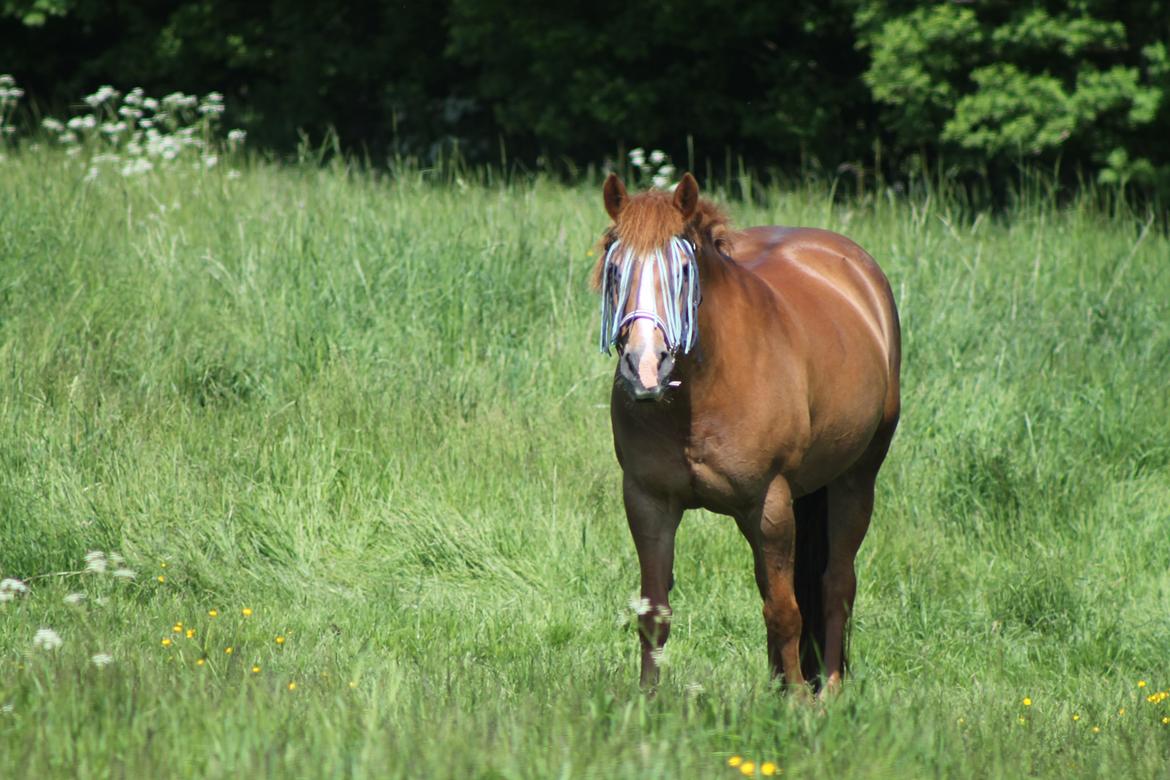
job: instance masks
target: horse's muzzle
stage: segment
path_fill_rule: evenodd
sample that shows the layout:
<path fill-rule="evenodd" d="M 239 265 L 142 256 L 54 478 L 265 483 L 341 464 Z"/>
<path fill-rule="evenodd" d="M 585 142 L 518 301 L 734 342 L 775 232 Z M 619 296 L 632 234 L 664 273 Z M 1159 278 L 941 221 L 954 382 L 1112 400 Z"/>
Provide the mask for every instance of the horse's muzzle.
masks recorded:
<path fill-rule="evenodd" d="M 669 352 L 661 351 L 656 354 L 640 352 L 626 351 L 619 357 L 619 375 L 622 383 L 633 399 L 640 401 L 656 401 L 662 397 L 668 384 L 668 378 L 674 368 L 674 358 Z"/>

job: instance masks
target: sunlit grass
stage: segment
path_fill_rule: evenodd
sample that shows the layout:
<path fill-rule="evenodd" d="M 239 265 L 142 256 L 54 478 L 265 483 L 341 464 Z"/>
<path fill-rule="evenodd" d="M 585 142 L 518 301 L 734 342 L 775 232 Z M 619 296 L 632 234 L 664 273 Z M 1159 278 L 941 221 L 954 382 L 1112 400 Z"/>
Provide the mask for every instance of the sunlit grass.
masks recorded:
<path fill-rule="evenodd" d="M 821 188 L 769 192 L 759 204 L 729 204 L 738 224 L 783 222 L 839 229 L 864 244 L 889 272 L 902 310 L 906 344 L 904 420 L 882 479 L 874 525 L 861 553 L 852 681 L 830 706 L 791 704 L 768 686 L 762 625 L 747 548 L 730 521 L 704 514 L 686 518 L 679 539 L 674 619 L 662 690 L 652 701 L 639 695 L 630 605 L 638 570 L 621 511 L 606 408 L 611 363 L 595 353 L 596 303 L 588 291 L 589 251 L 605 220 L 597 187 L 565 187 L 543 180 L 473 186 L 417 169 L 389 179 L 335 165 L 283 168 L 254 162 L 233 179 L 221 168 L 187 167 L 91 180 L 60 151 L 22 149 L 0 161 L 0 575 L 28 585 L 0 604 L 0 776 L 628 776 L 633 777 L 806 776 L 1158 776 L 1170 761 L 1166 615 L 1170 613 L 1170 399 L 1170 240 L 1143 216 L 1081 200 L 1063 207 L 1027 197 L 1010 217 L 969 214 L 942 195 L 837 203 Z"/>

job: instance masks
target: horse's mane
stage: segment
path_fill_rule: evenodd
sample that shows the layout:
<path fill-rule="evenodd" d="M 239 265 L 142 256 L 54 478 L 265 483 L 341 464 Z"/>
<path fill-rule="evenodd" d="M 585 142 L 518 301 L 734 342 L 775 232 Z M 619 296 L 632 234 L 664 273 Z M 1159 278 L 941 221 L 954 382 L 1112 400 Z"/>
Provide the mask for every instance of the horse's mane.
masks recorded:
<path fill-rule="evenodd" d="M 684 223 L 681 213 L 673 204 L 673 194 L 660 190 L 650 190 L 631 197 L 622 208 L 618 222 L 607 229 L 594 249 L 598 256 L 590 281 L 595 291 L 599 289 L 606 258 L 605 249 L 614 240 L 619 240 L 639 254 L 651 252 L 666 245 L 673 236 L 684 235 L 697 247 L 711 246 L 726 258 L 730 258 L 736 234 L 730 227 L 730 221 L 722 209 L 710 201 L 700 199 L 690 219 Z"/>

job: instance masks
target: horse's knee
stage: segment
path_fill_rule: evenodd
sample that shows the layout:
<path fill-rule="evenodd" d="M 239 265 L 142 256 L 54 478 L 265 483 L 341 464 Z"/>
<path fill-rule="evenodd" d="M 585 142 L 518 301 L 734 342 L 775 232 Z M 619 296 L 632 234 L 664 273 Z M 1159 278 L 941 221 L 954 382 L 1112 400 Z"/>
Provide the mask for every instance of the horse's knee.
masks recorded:
<path fill-rule="evenodd" d="M 766 599 L 763 608 L 763 614 L 766 627 L 769 633 L 781 642 L 785 642 L 799 637 L 802 626 L 801 614 L 794 594 L 789 593 L 782 596 L 774 596 Z"/>

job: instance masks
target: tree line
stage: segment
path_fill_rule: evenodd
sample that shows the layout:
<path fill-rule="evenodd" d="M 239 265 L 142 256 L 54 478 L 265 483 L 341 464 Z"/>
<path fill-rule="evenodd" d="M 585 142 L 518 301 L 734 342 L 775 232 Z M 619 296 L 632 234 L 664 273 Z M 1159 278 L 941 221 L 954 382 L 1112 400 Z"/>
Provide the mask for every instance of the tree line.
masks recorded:
<path fill-rule="evenodd" d="M 838 0 L 769 2 L 725 0 L 598 0 L 585 4 L 563 0 L 342 0 L 327 5 L 280 0 L 240 3 L 223 0 L 0 0 L 0 72 L 13 73 L 39 109 L 59 113 L 102 84 L 165 91 L 224 92 L 231 124 L 246 127 L 252 140 L 279 152 L 334 132 L 342 148 L 378 159 L 394 153 L 429 159 L 454 146 L 468 160 L 560 167 L 596 163 L 636 146 L 667 150 L 677 161 L 723 160 L 730 152 L 782 174 L 865 172 L 896 176 L 934 167 L 961 176 L 1009 176 L 1021 162 L 1103 182 L 1166 189 L 1170 181 L 1170 4 L 1165 0 L 1126 1 L 1072 0 L 1020 3 L 1013 0 Z"/>

